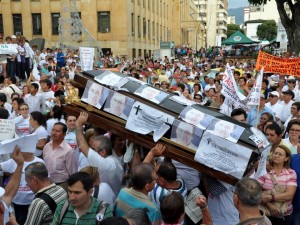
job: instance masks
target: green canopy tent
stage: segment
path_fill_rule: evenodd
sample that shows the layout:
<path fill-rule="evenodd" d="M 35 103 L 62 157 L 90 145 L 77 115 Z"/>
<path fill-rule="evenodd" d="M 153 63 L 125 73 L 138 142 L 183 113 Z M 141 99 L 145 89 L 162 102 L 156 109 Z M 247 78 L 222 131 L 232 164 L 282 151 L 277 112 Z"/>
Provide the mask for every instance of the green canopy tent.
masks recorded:
<path fill-rule="evenodd" d="M 249 44 L 253 44 L 258 43 L 254 41 L 249 38 L 245 35 L 239 31 L 236 31 L 235 33 L 231 35 L 228 39 L 224 40 L 222 44 L 225 45 L 236 45 L 240 44 L 242 45 Z"/>

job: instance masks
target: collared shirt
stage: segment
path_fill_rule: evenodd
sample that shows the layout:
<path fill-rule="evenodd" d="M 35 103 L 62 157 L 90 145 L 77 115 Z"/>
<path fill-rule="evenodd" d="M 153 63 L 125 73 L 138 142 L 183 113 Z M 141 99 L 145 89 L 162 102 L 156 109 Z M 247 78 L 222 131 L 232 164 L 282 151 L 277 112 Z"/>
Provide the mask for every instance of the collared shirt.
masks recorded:
<path fill-rule="evenodd" d="M 91 149 L 89 149 L 88 156 L 89 157 L 87 157 L 89 161 L 91 166 L 99 167 L 98 168 L 100 174 L 100 178 L 101 182 L 107 183 L 112 189 L 114 192 L 117 196 L 121 188 L 121 184 L 124 172 L 123 173 L 123 168 L 121 164 L 118 159 L 113 156 L 112 155 L 105 158 L 101 156 L 95 151 Z"/>
<path fill-rule="evenodd" d="M 297 154 L 297 147 L 298 143 L 295 145 L 294 145 L 290 142 L 289 137 L 288 138 L 282 139 L 281 144 L 282 144 L 289 148 L 292 154 Z"/>
<path fill-rule="evenodd" d="M 51 141 L 52 142 L 48 143 L 44 146 L 43 153 L 44 160 L 50 176 L 51 181 L 55 183 L 61 183 L 66 181 L 69 177 L 71 175 L 76 172 L 77 172 L 77 166 L 76 162 L 75 153 L 70 145 L 63 141 L 57 148 L 53 148 L 53 142 Z"/>
<path fill-rule="evenodd" d="M 47 203 L 42 199 L 40 198 L 35 198 L 32 202 L 29 208 L 25 225 L 33 225 L 31 224 L 40 225 L 38 224 L 46 225 L 51 224 L 51 223 L 53 219 L 53 214 Z M 37 193 L 41 193 L 43 192 L 49 195 L 54 201 L 57 205 L 61 204 L 63 202 L 67 199 L 67 194 L 65 190 L 61 187 L 54 184 L 52 184 L 38 191 Z"/>
<path fill-rule="evenodd" d="M 26 94 L 24 98 L 24 101 L 28 104 L 29 108 L 29 113 L 33 112 L 34 111 L 39 111 L 40 113 L 41 109 L 42 101 L 42 97 L 40 93 L 36 93 L 36 95 Z"/>
<path fill-rule="evenodd" d="M 263 191 L 270 190 L 273 188 L 273 184 L 271 176 L 272 175 L 276 181 L 276 182 L 278 185 L 287 186 L 297 186 L 297 177 L 296 173 L 293 169 L 289 169 L 283 168 L 280 174 L 277 177 L 277 174 L 272 170 L 263 176 L 259 177 L 258 180 L 258 181 L 262 186 Z M 287 211 L 285 215 L 290 215 L 292 211 L 292 200 L 288 202 L 288 207 Z"/>
<path fill-rule="evenodd" d="M 284 110 L 282 110 L 280 117 L 281 121 L 284 123 L 288 118 L 291 114 L 291 109 L 290 111 L 292 104 L 295 102 L 293 100 L 289 101 L 288 103 L 286 103 L 283 101 L 280 102 L 281 105 L 283 105 Z"/>
<path fill-rule="evenodd" d="M 158 207 L 152 202 L 150 200 L 148 196 L 141 192 L 137 191 L 132 188 L 123 188 L 120 192 L 118 196 L 116 201 L 114 210 L 116 215 L 117 216 L 121 217 L 125 215 L 130 209 L 135 208 L 147 208 L 148 210 L 147 214 L 149 218 L 151 223 L 155 222 L 160 221 L 161 217 L 160 211 Z"/>
<path fill-rule="evenodd" d="M 52 225 L 75 225 L 73 224 L 80 225 L 96 225 L 96 216 L 98 213 L 99 204 L 102 203 L 97 199 L 93 197 L 91 197 L 92 201 L 91 205 L 87 210 L 85 214 L 79 217 L 74 208 L 72 204 L 70 203 L 66 213 L 61 222 L 60 224 L 60 217 L 61 213 L 64 203 L 58 205 L 54 215 Z M 113 217 L 112 212 L 110 207 L 107 207 L 104 213 L 104 218 Z"/>
<path fill-rule="evenodd" d="M 256 122 L 257 124 L 260 120 L 262 114 L 266 112 L 270 113 L 274 118 L 274 115 L 271 109 L 270 109 L 265 106 L 264 107 L 259 113 L 257 118 L 257 107 L 255 107 L 248 113 L 247 118 L 247 124 L 254 126 L 256 126 Z M 258 121 L 255 120 L 258 119 Z"/>
<path fill-rule="evenodd" d="M 240 222 L 236 225 L 249 225 L 251 224 L 255 225 L 253 224 L 266 225 L 272 225 L 271 221 L 264 215 L 263 211 L 260 211 L 261 216 L 259 217 L 251 218 Z"/>
<path fill-rule="evenodd" d="M 269 101 L 267 104 L 266 102 L 266 107 L 267 107 L 272 110 L 272 111 L 274 114 L 276 118 L 277 120 L 277 118 L 280 119 L 282 111 L 284 110 L 283 105 L 278 102 L 277 103 L 272 105 Z M 291 110 L 289 109 L 284 109 L 287 110 Z"/>

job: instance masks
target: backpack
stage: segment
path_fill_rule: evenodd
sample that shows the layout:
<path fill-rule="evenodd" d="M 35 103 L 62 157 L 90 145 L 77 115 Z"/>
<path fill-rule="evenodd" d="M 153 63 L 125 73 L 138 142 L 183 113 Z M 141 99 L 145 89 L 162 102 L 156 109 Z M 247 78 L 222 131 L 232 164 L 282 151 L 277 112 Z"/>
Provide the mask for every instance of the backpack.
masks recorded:
<path fill-rule="evenodd" d="M 98 225 L 105 217 L 106 211 L 109 205 L 107 202 L 101 201 L 98 207 L 98 212 L 96 216 L 96 220 L 97 220 L 96 224 Z M 69 204 L 70 204 L 69 200 L 66 200 L 61 210 L 61 214 L 59 220 L 59 225 L 61 225 L 62 221 L 68 210 Z"/>
<path fill-rule="evenodd" d="M 44 200 L 45 202 L 49 207 L 53 215 L 54 215 L 57 205 L 56 203 L 50 195 L 44 192 L 40 192 L 42 193 L 37 193 L 35 198 L 40 198 Z"/>

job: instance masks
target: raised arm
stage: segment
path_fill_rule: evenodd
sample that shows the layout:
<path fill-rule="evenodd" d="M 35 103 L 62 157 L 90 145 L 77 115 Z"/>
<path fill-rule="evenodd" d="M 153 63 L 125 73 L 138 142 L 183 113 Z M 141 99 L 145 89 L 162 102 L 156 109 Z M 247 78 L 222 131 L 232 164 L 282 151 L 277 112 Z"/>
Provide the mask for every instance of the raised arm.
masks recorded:
<path fill-rule="evenodd" d="M 196 199 L 196 206 L 197 204 L 200 208 L 202 212 L 202 224 L 209 225 L 213 225 L 212 218 L 208 209 L 208 208 L 205 196 L 202 195 L 200 196 Z"/>
<path fill-rule="evenodd" d="M 88 114 L 85 112 L 81 112 L 79 117 L 78 118 L 76 122 L 76 134 L 77 144 L 79 149 L 86 157 L 88 156 L 89 148 L 88 144 L 85 139 L 84 136 L 83 132 L 83 128 L 82 128 L 85 123 L 86 123 L 88 118 Z"/>
<path fill-rule="evenodd" d="M 151 163 L 154 157 L 158 157 L 162 155 L 164 152 L 166 148 L 167 147 L 162 144 L 159 143 L 155 145 L 149 152 L 145 158 L 143 162 L 146 163 Z"/>
<path fill-rule="evenodd" d="M 6 204 L 8 206 L 10 205 L 15 195 L 19 188 L 19 184 L 20 184 L 23 167 L 24 163 L 24 159 L 19 146 L 16 146 L 14 151 L 12 155 L 12 159 L 16 162 L 17 166 L 17 167 L 15 171 L 9 181 L 5 188 L 5 193 L 2 197 L 2 199 Z"/>

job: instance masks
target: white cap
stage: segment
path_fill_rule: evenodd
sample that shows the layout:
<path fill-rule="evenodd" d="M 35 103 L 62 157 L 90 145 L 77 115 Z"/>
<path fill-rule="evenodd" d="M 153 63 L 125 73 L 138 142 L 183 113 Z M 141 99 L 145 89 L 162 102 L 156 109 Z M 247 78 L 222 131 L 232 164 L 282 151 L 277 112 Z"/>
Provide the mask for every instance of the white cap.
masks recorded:
<path fill-rule="evenodd" d="M 13 39 L 16 39 L 17 37 L 15 35 L 11 35 L 12 40 Z"/>
<path fill-rule="evenodd" d="M 277 91 L 273 91 L 269 93 L 269 96 L 272 95 L 279 97 L 280 96 L 278 92 Z"/>

